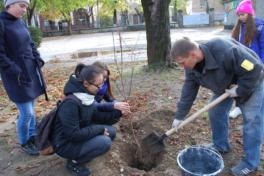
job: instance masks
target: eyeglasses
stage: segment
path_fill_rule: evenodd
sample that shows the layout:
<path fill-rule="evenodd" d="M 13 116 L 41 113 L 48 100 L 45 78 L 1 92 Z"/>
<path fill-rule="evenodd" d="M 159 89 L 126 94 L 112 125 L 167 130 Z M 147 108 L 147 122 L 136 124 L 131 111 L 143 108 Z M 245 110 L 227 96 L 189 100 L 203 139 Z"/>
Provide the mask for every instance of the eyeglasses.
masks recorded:
<path fill-rule="evenodd" d="M 98 89 L 100 89 L 103 85 L 103 83 L 102 83 L 99 85 L 97 85 L 91 82 L 87 82 L 90 84 L 94 86 Z"/>

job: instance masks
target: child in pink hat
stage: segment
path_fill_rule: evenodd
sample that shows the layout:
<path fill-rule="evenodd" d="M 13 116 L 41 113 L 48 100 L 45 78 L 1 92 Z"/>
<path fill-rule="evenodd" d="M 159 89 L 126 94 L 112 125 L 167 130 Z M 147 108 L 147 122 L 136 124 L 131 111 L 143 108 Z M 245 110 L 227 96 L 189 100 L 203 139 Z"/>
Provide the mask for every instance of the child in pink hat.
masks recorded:
<path fill-rule="evenodd" d="M 232 37 L 247 47 L 253 50 L 259 57 L 262 61 L 264 64 L 264 22 L 263 20 L 256 17 L 254 17 L 254 11 L 251 0 L 242 0 L 237 7 L 236 12 L 238 18 L 237 22 L 232 31 Z M 249 166 L 243 165 L 240 164 L 232 168 L 232 171 L 233 175 L 246 175 L 254 170 L 248 168 L 250 168 Z M 235 107 L 229 114 L 230 118 L 234 118 L 238 117 L 242 113 L 239 107 Z M 249 172 L 247 174 L 243 173 L 245 172 Z"/>
<path fill-rule="evenodd" d="M 258 55 L 264 64 L 264 41 L 264 29 L 263 20 L 258 18 L 254 17 L 254 11 L 251 0 L 242 0 L 237 7 L 236 12 L 237 16 L 238 14 L 238 19 L 236 24 L 233 29 L 232 33 L 232 37 L 241 43 L 255 51 Z M 235 118 L 241 114 L 241 112 L 239 108 L 235 108 L 234 110 L 230 112 L 229 116 L 233 118 Z"/>

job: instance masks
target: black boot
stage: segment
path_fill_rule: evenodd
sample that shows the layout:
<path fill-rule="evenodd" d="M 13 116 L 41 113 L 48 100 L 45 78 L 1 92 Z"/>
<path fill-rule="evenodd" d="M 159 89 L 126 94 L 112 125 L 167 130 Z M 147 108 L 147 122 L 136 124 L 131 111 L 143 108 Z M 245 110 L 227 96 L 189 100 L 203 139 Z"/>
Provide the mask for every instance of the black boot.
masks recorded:
<path fill-rule="evenodd" d="M 38 150 L 38 148 L 36 144 L 35 136 L 31 136 L 29 139 L 29 143 L 33 146 L 31 147 L 34 148 L 36 150 Z"/>
<path fill-rule="evenodd" d="M 39 152 L 35 146 L 35 144 L 34 146 L 30 140 L 29 139 L 26 143 L 21 145 L 22 150 L 28 154 L 31 155 L 39 155 Z"/>
<path fill-rule="evenodd" d="M 89 176 L 91 174 L 90 170 L 81 164 L 76 163 L 71 160 L 68 160 L 67 163 L 66 168 L 70 171 L 73 176 Z"/>
<path fill-rule="evenodd" d="M 29 143 L 36 147 L 35 136 L 31 136 L 29 139 Z"/>

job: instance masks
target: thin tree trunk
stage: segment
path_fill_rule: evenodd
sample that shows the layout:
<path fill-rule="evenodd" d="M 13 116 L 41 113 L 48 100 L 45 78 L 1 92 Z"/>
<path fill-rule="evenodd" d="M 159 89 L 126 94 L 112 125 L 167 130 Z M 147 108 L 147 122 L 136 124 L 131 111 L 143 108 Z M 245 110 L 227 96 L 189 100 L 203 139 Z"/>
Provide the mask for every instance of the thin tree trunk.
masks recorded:
<path fill-rule="evenodd" d="M 31 8 L 29 8 L 27 12 L 28 16 L 27 21 L 28 21 L 28 25 L 31 26 L 32 24 L 32 18 L 34 14 L 35 9 L 37 2 L 37 0 L 33 0 L 31 3 L 33 4 Z"/>
<path fill-rule="evenodd" d="M 94 15 L 93 6 L 91 10 L 92 24 L 92 28 L 96 27 L 95 26 L 95 19 Z"/>
<path fill-rule="evenodd" d="M 68 28 L 68 35 L 72 35 L 72 29 L 71 20 L 67 20 Z"/>
<path fill-rule="evenodd" d="M 69 11 L 68 13 L 66 12 L 61 11 L 62 14 L 67 23 L 68 33 L 68 35 L 71 35 L 72 33 L 71 16 Z"/>

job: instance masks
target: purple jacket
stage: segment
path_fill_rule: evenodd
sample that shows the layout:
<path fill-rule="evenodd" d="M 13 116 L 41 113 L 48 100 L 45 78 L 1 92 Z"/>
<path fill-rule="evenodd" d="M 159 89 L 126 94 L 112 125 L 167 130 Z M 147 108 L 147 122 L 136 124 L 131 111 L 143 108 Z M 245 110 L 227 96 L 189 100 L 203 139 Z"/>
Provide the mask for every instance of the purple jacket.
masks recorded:
<path fill-rule="evenodd" d="M 255 22 L 257 31 L 256 35 L 255 35 L 253 40 L 249 47 L 250 48 L 257 53 L 260 58 L 264 64 L 264 20 L 257 18 L 255 18 Z M 239 42 L 242 43 L 243 39 L 244 41 L 245 30 L 245 26 L 246 25 L 242 24 L 240 30 Z"/>

